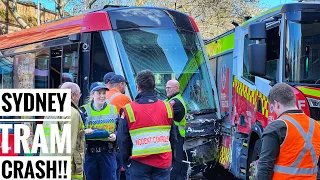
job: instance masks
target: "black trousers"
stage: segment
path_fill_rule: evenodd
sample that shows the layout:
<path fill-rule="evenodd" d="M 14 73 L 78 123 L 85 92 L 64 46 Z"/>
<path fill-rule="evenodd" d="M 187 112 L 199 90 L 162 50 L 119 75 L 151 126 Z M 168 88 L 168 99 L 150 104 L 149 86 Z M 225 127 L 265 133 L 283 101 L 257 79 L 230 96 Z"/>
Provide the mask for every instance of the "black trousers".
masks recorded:
<path fill-rule="evenodd" d="M 131 165 L 129 169 L 130 170 L 130 174 L 131 180 L 169 180 L 170 178 L 170 168 L 158 168 L 141 163 L 137 161 L 132 160 L 131 163 Z"/>
<path fill-rule="evenodd" d="M 187 177 L 188 164 L 181 162 L 185 159 L 185 155 L 183 149 L 184 139 L 185 138 L 179 135 L 178 135 L 177 139 L 178 141 L 176 145 L 175 146 L 175 156 L 172 163 L 172 168 L 170 178 L 172 180 L 185 180 L 187 179 L 186 175 Z"/>

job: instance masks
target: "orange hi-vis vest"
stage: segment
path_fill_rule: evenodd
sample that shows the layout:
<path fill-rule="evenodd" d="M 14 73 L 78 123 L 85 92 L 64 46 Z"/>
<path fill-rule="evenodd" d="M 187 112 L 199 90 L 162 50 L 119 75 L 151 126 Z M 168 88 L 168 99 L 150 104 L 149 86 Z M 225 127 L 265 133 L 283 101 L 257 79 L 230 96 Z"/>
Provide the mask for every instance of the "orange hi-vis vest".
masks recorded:
<path fill-rule="evenodd" d="M 294 113 L 290 114 L 285 114 L 277 119 L 286 122 L 287 130 L 286 137 L 284 141 L 280 147 L 279 155 L 274 168 L 273 180 L 285 180 L 289 179 L 300 180 L 316 180 L 318 168 L 317 164 L 320 153 L 320 125 L 314 120 L 309 117 L 303 113 Z"/>
<path fill-rule="evenodd" d="M 131 159 L 136 160 L 145 164 L 156 167 L 162 168 L 166 168 L 170 167 L 172 159 L 171 145 L 169 139 L 171 126 L 173 122 L 173 117 L 172 108 L 169 103 L 158 100 L 157 102 L 148 104 L 140 104 L 136 102 L 131 102 L 125 106 L 124 111 L 128 121 L 129 131 L 133 145 Z"/>

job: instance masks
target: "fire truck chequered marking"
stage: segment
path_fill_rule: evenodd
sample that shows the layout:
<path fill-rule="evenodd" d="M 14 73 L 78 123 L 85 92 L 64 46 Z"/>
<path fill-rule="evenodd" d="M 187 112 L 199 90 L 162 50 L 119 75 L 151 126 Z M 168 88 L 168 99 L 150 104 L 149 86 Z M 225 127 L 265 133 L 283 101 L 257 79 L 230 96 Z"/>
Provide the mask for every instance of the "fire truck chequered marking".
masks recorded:
<path fill-rule="evenodd" d="M 268 105 L 268 100 L 266 96 L 257 90 L 250 90 L 250 88 L 236 78 L 236 76 L 234 76 L 234 80 L 232 84 L 232 87 L 235 88 L 237 94 L 243 97 L 247 100 L 257 108 L 258 97 L 261 101 L 262 107 L 262 112 L 261 112 L 267 119 L 269 114 Z"/>

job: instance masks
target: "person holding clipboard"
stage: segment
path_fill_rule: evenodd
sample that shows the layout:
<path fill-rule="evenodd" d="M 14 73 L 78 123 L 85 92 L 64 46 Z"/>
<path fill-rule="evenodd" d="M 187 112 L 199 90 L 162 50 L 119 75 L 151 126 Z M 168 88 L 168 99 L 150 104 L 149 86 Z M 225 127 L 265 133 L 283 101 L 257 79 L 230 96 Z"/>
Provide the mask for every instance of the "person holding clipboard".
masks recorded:
<path fill-rule="evenodd" d="M 106 102 L 106 90 L 108 90 L 104 83 L 98 82 L 94 82 L 90 87 L 90 97 L 87 104 L 84 105 L 80 108 L 83 113 L 85 127 L 86 141 L 86 154 L 84 168 L 86 180 L 112 180 L 116 179 L 116 169 L 117 165 L 115 152 L 116 150 L 116 122 L 119 116 L 117 109 L 114 105 L 108 104 Z"/>

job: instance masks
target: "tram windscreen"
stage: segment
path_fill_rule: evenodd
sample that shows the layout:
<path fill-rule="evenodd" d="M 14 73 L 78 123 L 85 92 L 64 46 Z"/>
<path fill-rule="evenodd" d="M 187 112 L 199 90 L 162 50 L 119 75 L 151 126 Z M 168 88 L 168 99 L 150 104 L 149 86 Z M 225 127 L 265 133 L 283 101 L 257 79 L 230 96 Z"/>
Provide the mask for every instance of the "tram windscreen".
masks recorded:
<path fill-rule="evenodd" d="M 206 66 L 204 57 L 198 37 L 196 33 L 188 31 L 179 30 L 172 28 L 141 28 L 137 29 L 131 29 L 115 31 L 115 37 L 119 50 L 122 61 L 127 61 L 130 65 L 132 73 L 134 77 L 141 71 L 146 69 L 150 70 L 155 74 L 156 82 L 156 90 L 161 100 L 166 98 L 165 86 L 167 81 L 171 79 L 177 79 L 180 83 L 180 87 L 183 97 L 187 104 L 188 110 L 195 111 L 214 108 L 214 101 L 208 73 Z"/>

